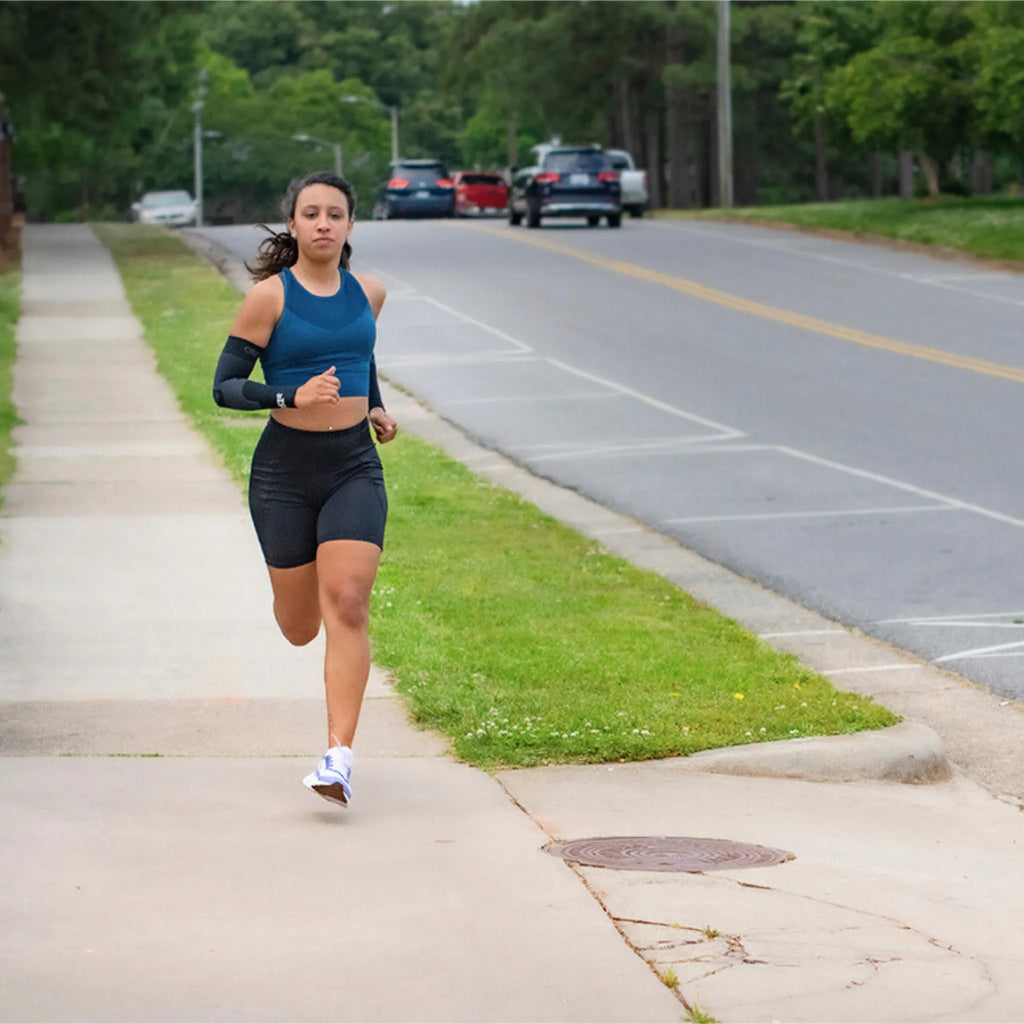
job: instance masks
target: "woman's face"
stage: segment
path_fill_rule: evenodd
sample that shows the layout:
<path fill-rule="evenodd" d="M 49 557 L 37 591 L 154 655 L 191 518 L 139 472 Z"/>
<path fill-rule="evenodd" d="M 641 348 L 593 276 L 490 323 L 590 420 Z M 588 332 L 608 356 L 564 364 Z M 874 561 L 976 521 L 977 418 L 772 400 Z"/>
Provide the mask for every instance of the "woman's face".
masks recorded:
<path fill-rule="evenodd" d="M 300 255 L 318 262 L 332 260 L 337 263 L 343 246 L 348 239 L 354 223 L 350 216 L 347 197 L 340 189 L 328 184 L 317 183 L 309 185 L 302 189 L 296 200 L 294 216 L 288 222 L 289 230 L 297 240 Z"/>

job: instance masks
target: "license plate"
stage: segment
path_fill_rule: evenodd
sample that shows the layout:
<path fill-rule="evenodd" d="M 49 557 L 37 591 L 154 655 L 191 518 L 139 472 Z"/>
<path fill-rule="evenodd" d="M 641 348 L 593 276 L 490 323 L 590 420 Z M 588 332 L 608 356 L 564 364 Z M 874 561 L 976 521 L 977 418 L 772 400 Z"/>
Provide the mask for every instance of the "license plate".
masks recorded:
<path fill-rule="evenodd" d="M 416 192 L 416 198 L 421 198 L 425 199 L 430 197 L 430 192 L 426 190 L 421 190 Z"/>
<path fill-rule="evenodd" d="M 590 175 L 583 173 L 574 173 L 570 175 L 570 184 L 575 185 L 586 185 L 590 183 Z"/>

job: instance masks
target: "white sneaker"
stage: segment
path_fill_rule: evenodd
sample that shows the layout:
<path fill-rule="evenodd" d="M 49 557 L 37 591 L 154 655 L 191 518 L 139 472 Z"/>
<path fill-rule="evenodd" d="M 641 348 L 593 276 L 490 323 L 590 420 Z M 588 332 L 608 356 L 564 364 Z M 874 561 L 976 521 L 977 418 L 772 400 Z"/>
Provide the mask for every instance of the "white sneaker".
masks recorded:
<path fill-rule="evenodd" d="M 345 806 L 349 804 L 352 795 L 350 778 L 354 755 L 349 747 L 333 747 L 328 750 L 315 769 L 302 780 L 306 787 L 316 792 L 327 800 Z"/>

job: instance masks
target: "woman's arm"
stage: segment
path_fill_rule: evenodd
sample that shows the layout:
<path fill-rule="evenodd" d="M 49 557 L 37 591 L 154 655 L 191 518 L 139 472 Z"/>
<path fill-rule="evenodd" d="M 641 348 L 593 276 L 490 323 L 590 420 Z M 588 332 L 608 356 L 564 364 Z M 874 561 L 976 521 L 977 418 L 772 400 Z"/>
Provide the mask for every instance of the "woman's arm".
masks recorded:
<path fill-rule="evenodd" d="M 394 438 L 397 432 L 397 422 L 385 411 L 380 392 L 377 376 L 375 359 L 371 358 L 368 400 L 370 421 L 379 443 L 386 443 Z M 376 275 L 353 274 L 367 296 L 375 319 L 379 316 L 386 297 L 386 287 Z"/>
<path fill-rule="evenodd" d="M 231 332 L 220 355 L 214 374 L 213 397 L 218 406 L 249 411 L 263 409 L 295 407 L 297 387 L 277 388 L 249 380 L 259 356 L 267 344 L 283 309 L 283 287 L 279 278 L 275 276 L 256 283 L 244 299 L 232 325 Z"/>

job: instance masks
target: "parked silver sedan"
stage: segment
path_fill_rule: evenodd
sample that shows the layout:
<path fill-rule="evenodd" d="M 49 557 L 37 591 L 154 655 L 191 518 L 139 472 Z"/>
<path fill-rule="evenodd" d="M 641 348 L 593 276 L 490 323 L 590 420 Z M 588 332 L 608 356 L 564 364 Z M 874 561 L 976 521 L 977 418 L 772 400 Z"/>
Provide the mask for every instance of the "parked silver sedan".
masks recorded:
<path fill-rule="evenodd" d="M 184 190 L 148 191 L 131 208 L 133 220 L 141 223 L 177 227 L 195 226 L 197 222 L 197 204 L 189 192 Z"/>

